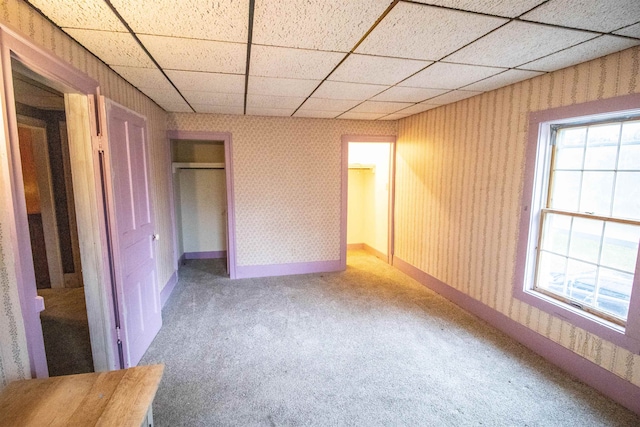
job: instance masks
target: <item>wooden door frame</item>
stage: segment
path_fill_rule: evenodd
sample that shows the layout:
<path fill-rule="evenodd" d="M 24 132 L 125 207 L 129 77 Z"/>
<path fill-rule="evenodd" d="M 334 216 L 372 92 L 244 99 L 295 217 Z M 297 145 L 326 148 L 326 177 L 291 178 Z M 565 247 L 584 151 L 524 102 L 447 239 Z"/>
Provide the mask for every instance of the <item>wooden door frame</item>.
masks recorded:
<path fill-rule="evenodd" d="M 9 249 L 14 253 L 16 282 L 25 329 L 31 376 L 36 377 L 47 377 L 48 371 L 38 307 L 35 302 L 37 297 L 26 213 L 18 139 L 17 120 L 12 74 L 12 59 L 16 60 L 34 78 L 65 94 L 65 106 L 69 136 L 69 145 L 81 255 L 84 277 L 85 293 L 94 366 L 95 371 L 116 369 L 116 354 L 114 350 L 113 309 L 107 272 L 108 258 L 106 243 L 104 216 L 96 153 L 100 142 L 97 126 L 95 99 L 100 94 L 98 82 L 52 55 L 4 24 L 0 24 L 0 52 L 1 58 L 0 77 L 3 83 L 0 88 L 3 113 L 4 142 L 0 142 L 0 158 L 5 162 L 0 169 L 7 169 L 6 184 L 2 189 L 3 202 L 12 207 L 12 215 L 7 220 L 12 245 Z"/>
<path fill-rule="evenodd" d="M 236 247 L 235 224 L 235 202 L 233 172 L 233 161 L 232 138 L 231 132 L 190 131 L 168 130 L 167 135 L 169 142 L 168 146 L 171 148 L 170 140 L 223 141 L 225 154 L 225 170 L 227 206 L 227 230 L 228 242 L 227 253 L 229 268 L 229 275 L 231 279 L 237 278 L 236 267 Z M 171 218 L 174 229 L 173 243 L 174 243 L 174 268 L 176 272 L 180 266 L 178 264 L 180 256 L 178 252 L 177 229 L 178 225 L 176 221 L 174 195 L 173 189 L 170 193 L 170 200 Z M 173 182 L 172 164 L 167 165 L 167 171 L 170 175 L 170 182 Z"/>
<path fill-rule="evenodd" d="M 343 135 L 341 139 L 341 204 L 340 237 L 340 263 L 342 269 L 346 269 L 347 239 L 348 197 L 348 159 L 349 143 L 387 143 L 391 144 L 389 175 L 388 227 L 387 260 L 388 264 L 393 264 L 394 244 L 394 236 L 395 188 L 396 141 L 395 135 Z"/>

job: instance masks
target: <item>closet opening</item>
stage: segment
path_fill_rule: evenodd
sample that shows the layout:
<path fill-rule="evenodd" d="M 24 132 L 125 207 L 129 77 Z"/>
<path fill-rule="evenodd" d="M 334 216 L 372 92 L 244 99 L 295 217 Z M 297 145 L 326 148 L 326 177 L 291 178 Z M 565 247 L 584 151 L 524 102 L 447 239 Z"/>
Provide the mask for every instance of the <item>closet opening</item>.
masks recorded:
<path fill-rule="evenodd" d="M 209 260 L 214 264 L 219 263 L 221 274 L 230 275 L 229 250 L 229 225 L 227 183 L 227 159 L 225 153 L 225 140 L 217 140 L 169 139 L 171 143 L 174 209 L 178 261 L 181 265 L 192 260 Z"/>
<path fill-rule="evenodd" d="M 346 156 L 346 194 L 346 249 L 357 249 L 364 250 L 388 263 L 392 264 L 393 246 L 393 203 L 394 149 L 395 137 L 353 137 L 348 139 L 343 138 L 343 156 Z M 345 162 L 343 158 L 343 168 Z"/>

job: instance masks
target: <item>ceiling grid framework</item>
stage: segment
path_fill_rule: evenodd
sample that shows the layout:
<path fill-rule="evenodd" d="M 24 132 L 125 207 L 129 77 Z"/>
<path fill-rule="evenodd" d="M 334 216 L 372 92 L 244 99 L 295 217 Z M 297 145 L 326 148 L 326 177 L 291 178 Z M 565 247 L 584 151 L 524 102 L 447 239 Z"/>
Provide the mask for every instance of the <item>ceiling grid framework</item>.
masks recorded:
<path fill-rule="evenodd" d="M 285 0 L 276 2 L 267 0 L 180 0 L 28 0 L 37 10 L 167 111 L 374 120 L 395 120 L 615 52 L 640 45 L 640 8 L 634 0 Z"/>

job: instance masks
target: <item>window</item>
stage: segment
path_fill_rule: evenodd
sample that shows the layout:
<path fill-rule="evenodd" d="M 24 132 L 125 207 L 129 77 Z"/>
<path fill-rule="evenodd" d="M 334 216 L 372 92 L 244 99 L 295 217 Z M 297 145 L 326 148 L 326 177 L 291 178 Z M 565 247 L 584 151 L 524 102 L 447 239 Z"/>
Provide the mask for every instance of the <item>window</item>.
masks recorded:
<path fill-rule="evenodd" d="M 518 263 L 522 276 L 516 281 L 515 296 L 547 312 L 565 319 L 587 330 L 635 352 L 640 352 L 640 96 L 625 97 L 636 109 L 615 108 L 616 103 L 612 100 L 533 113 L 530 118 L 530 144 L 527 162 L 524 209 L 523 226 L 528 230 L 521 238 Z"/>

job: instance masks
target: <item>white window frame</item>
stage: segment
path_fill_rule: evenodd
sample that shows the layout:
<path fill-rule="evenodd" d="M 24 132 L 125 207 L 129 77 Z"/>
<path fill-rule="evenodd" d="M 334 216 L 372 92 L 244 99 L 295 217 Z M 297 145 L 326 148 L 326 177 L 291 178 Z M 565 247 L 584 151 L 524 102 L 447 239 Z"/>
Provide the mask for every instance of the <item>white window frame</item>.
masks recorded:
<path fill-rule="evenodd" d="M 619 325 L 596 315 L 575 307 L 552 296 L 534 290 L 539 239 L 541 231 L 541 212 L 546 206 L 551 170 L 551 154 L 553 150 L 551 143 L 553 125 L 566 125 L 615 119 L 640 114 L 640 93 L 621 97 L 530 113 L 529 120 L 524 183 L 515 278 L 514 283 L 514 297 L 541 310 L 571 323 L 589 332 L 640 355 L 640 256 L 637 261 L 626 326 Z"/>

